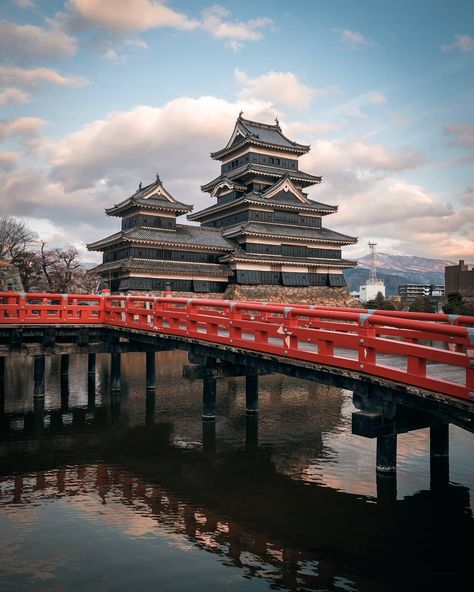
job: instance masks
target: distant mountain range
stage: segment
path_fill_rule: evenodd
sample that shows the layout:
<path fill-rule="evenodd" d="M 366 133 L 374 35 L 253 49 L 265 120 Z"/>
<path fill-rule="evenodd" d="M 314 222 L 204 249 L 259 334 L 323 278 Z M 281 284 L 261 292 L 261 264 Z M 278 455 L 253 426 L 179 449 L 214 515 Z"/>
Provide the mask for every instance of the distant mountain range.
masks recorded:
<path fill-rule="evenodd" d="M 398 293 L 398 285 L 405 283 L 417 283 L 444 284 L 444 267 L 455 263 L 449 260 L 434 259 L 411 256 L 403 256 L 377 253 L 376 260 L 377 277 L 385 282 L 387 295 L 394 295 Z M 365 283 L 369 276 L 369 270 L 371 263 L 371 258 L 370 254 L 358 259 L 359 267 L 344 272 L 349 291 L 358 290 L 360 285 Z"/>

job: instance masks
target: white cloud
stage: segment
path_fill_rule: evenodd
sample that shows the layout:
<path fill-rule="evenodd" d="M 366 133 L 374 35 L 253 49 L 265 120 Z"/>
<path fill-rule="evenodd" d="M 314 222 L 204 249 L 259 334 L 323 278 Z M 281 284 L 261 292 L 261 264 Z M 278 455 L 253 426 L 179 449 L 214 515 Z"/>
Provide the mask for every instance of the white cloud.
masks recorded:
<path fill-rule="evenodd" d="M 313 145 L 313 150 L 302 158 L 302 163 L 312 167 L 316 165 L 336 174 L 345 173 L 363 181 L 374 178 L 380 178 L 387 172 L 398 172 L 419 166 L 423 161 L 422 155 L 409 149 L 393 150 L 388 149 L 383 145 L 355 139 L 349 141 L 322 139 L 318 139 Z"/>
<path fill-rule="evenodd" d="M 50 163 L 54 177 L 62 181 L 67 190 L 90 187 L 105 178 L 109 184 L 122 183 L 125 178 L 135 186 L 138 175 L 152 175 L 157 166 L 164 179 L 191 179 L 194 183 L 194 195 L 199 195 L 199 184 L 205 182 L 207 175 L 216 176 L 219 168 L 209 158 L 209 152 L 223 146 L 231 133 L 233 124 L 242 104 L 232 103 L 210 96 L 193 99 L 185 97 L 171 101 L 160 108 L 145 106 L 136 107 L 129 111 L 112 113 L 102 120 L 95 121 L 58 141 L 40 140 L 33 145 L 35 152 Z M 252 101 L 244 104 L 245 112 L 252 116 L 270 120 L 274 111 L 268 103 Z"/>
<path fill-rule="evenodd" d="M 448 135 L 453 136 L 454 138 L 453 142 L 460 144 L 464 146 L 470 146 L 474 145 L 474 124 L 460 123 L 459 124 L 449 125 L 444 127 L 444 132 Z"/>
<path fill-rule="evenodd" d="M 13 85 L 24 88 L 31 89 L 36 88 L 44 83 L 52 84 L 58 86 L 81 86 L 89 82 L 84 77 L 71 75 L 65 75 L 54 69 L 48 68 L 35 68 L 31 69 L 14 66 L 5 66 L 0 68 L 0 85 Z"/>
<path fill-rule="evenodd" d="M 48 124 L 45 120 L 35 117 L 24 117 L 9 121 L 0 121 L 0 140 L 10 136 L 31 136 L 36 135 Z"/>
<path fill-rule="evenodd" d="M 144 31 L 159 27 L 169 27 L 181 30 L 191 30 L 199 27 L 199 21 L 188 18 L 185 14 L 174 10 L 161 1 L 151 0 L 70 0 L 66 5 L 66 12 L 58 17 L 73 27 L 81 28 L 88 26 L 99 27 L 120 34 L 125 34 Z"/>
<path fill-rule="evenodd" d="M 388 100 L 382 93 L 378 92 L 374 92 L 370 94 L 369 99 L 371 103 L 377 105 L 385 104 L 389 101 Z"/>
<path fill-rule="evenodd" d="M 291 72 L 275 72 L 271 71 L 255 78 L 251 78 L 243 71 L 236 69 L 234 73 L 235 80 L 242 88 L 238 94 L 238 99 L 244 101 L 253 99 L 269 101 L 275 104 L 301 109 L 308 107 L 313 98 L 326 94 L 331 91 L 327 89 L 318 91 L 305 85 Z"/>
<path fill-rule="evenodd" d="M 374 45 L 374 43 L 362 34 L 357 31 L 344 30 L 334 29 L 334 31 L 339 33 L 341 41 L 348 46 L 355 48 L 365 47 L 369 47 Z"/>
<path fill-rule="evenodd" d="M 454 40 L 449 44 L 445 44 L 440 47 L 443 52 L 450 52 L 455 50 L 459 50 L 465 52 L 474 51 L 474 38 L 468 35 L 455 35 Z"/>
<path fill-rule="evenodd" d="M 75 39 L 63 31 L 56 27 L 46 29 L 36 26 L 19 24 L 2 20 L 0 23 L 0 51 L 4 59 L 14 60 L 17 62 L 20 60 L 34 61 L 51 58 L 61 58 L 75 56 L 77 49 L 77 44 Z"/>
<path fill-rule="evenodd" d="M 130 38 L 125 41 L 125 44 L 129 46 L 143 49 L 147 49 L 148 47 L 147 43 L 142 39 L 138 37 L 133 37 L 135 38 Z"/>
<path fill-rule="evenodd" d="M 8 87 L 0 91 L 0 105 L 7 104 L 26 104 L 29 100 L 29 95 L 17 88 L 12 87 Z"/>
<path fill-rule="evenodd" d="M 225 8 L 219 5 L 215 5 L 204 10 L 202 14 L 202 28 L 216 38 L 226 40 L 234 50 L 238 50 L 242 46 L 243 42 L 260 40 L 263 36 L 262 29 L 272 24 L 272 20 L 266 17 L 262 17 L 244 22 L 242 21 L 232 21 L 227 20 L 231 13 Z"/>
<path fill-rule="evenodd" d="M 17 161 L 17 154 L 12 152 L 0 152 L 0 170 L 7 170 L 13 168 Z M 1 135 L 1 131 L 0 129 L 0 133 Z"/>

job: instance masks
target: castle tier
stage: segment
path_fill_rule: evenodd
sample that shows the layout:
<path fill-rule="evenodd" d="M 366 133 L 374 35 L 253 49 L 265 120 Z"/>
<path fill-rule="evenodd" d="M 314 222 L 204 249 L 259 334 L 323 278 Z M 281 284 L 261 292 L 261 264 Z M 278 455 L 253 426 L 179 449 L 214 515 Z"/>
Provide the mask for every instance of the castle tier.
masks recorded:
<path fill-rule="evenodd" d="M 122 231 L 88 245 L 88 250 L 103 251 L 103 263 L 92 270 L 101 276 L 101 287 L 108 287 L 114 292 L 141 291 L 151 292 L 165 290 L 168 283 L 174 291 L 213 292 L 224 292 L 231 272 L 228 266 L 219 262 L 219 258 L 232 250 L 232 246 L 225 240 L 219 230 L 176 223 L 176 218 L 192 210 L 192 206 L 179 202 L 165 189 L 157 175 L 155 182 L 145 187 L 140 187 L 131 197 L 106 210 L 107 215 L 122 217 Z"/>
<path fill-rule="evenodd" d="M 155 183 L 137 191 L 132 197 L 105 211 L 109 215 L 122 217 L 122 231 L 107 238 L 88 245 L 88 249 L 104 251 L 104 261 L 94 271 L 100 274 L 104 286 L 108 286 L 114 291 L 142 290 L 147 291 L 163 290 L 169 281 L 173 291 L 223 292 L 228 284 L 344 287 L 343 269 L 355 267 L 355 262 L 342 259 L 341 246 L 355 243 L 357 239 L 323 227 L 322 218 L 337 211 L 337 207 L 310 200 L 304 189 L 321 182 L 321 178 L 299 170 L 298 158 L 309 151 L 310 147 L 291 141 L 283 134 L 279 124 L 264 124 L 244 119 L 240 113 L 231 137 L 225 148 L 210 155 L 221 162 L 221 174 L 201 188 L 217 199 L 215 204 L 191 215 L 192 206 L 178 202 L 164 189 L 158 177 Z M 185 213 L 190 221 L 200 222 L 201 226 L 176 225 L 176 217 Z"/>

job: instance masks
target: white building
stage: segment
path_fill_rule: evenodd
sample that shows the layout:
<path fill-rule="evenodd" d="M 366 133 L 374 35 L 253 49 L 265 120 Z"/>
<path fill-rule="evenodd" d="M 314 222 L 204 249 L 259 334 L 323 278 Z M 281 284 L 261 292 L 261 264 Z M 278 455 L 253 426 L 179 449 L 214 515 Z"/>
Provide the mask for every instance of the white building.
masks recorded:
<path fill-rule="evenodd" d="M 360 285 L 360 301 L 364 303 L 375 298 L 380 291 L 385 298 L 385 286 L 383 280 L 373 280 L 369 279 L 365 285 Z"/>

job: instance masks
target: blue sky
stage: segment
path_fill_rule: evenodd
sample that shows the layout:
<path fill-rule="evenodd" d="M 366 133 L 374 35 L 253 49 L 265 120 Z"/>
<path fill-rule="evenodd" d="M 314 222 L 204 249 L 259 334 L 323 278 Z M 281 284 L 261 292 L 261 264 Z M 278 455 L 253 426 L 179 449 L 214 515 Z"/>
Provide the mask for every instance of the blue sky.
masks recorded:
<path fill-rule="evenodd" d="M 339 205 L 339 213 L 326 219 L 326 225 L 360 237 L 359 245 L 346 250 L 347 257 L 365 254 L 368 239 L 379 243 L 379 251 L 453 259 L 474 259 L 473 227 L 474 223 L 474 3 L 467 1 L 418 0 L 414 2 L 316 0 L 206 3 L 201 1 L 103 0 L 72 0 L 65 2 L 14 0 L 2 2 L 0 10 L 0 168 L 0 213 L 21 217 L 51 244 L 74 244 L 79 248 L 118 228 L 118 220 L 105 218 L 103 209 L 134 192 L 139 181 L 151 181 L 158 170 L 168 189 L 179 199 L 203 208 L 212 202 L 198 187 L 218 174 L 218 166 L 208 154 L 224 145 L 242 108 L 246 117 L 272 121 L 277 115 L 286 134 L 313 147 L 300 166 L 323 177 L 323 183 L 311 190 L 311 198 Z"/>

